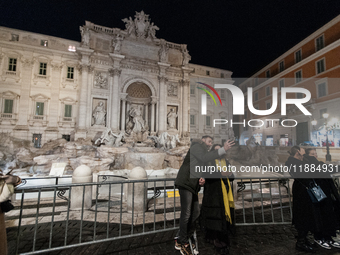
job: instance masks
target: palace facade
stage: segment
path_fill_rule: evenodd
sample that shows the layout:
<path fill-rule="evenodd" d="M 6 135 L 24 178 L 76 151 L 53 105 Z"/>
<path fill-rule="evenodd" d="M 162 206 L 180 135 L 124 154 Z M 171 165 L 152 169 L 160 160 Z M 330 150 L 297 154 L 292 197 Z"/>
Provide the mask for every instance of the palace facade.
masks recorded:
<path fill-rule="evenodd" d="M 132 114 L 143 120 L 143 124 L 149 135 L 156 135 L 166 132 L 177 134 L 184 139 L 188 139 L 191 131 L 196 138 L 206 133 L 215 136 L 218 142 L 226 139 L 227 131 L 223 129 L 212 129 L 212 119 L 222 117 L 231 118 L 231 104 L 219 110 L 209 111 L 209 118 L 198 113 L 199 105 L 199 94 L 194 88 L 199 80 L 212 86 L 216 83 L 232 83 L 230 71 L 188 63 L 192 60 L 186 45 L 173 43 L 156 37 L 156 31 L 160 29 L 151 22 L 149 16 L 142 11 L 132 17 L 124 19 L 126 30 L 104 27 L 87 21 L 80 28 L 81 42 L 3 27 L 0 27 L 0 131 L 18 138 L 32 141 L 35 147 L 39 147 L 47 141 L 62 138 L 73 140 L 81 138 L 93 138 L 96 134 L 110 128 L 114 132 L 126 131 Z M 208 102 L 208 107 L 214 107 L 212 102 Z M 223 101 L 230 95 L 226 92 Z"/>

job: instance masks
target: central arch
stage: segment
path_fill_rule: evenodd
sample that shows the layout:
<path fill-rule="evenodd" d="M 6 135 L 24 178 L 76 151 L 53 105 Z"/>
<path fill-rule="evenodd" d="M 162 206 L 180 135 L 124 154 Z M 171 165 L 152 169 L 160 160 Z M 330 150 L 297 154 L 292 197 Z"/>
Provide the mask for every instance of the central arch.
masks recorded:
<path fill-rule="evenodd" d="M 134 77 L 127 80 L 124 84 L 122 89 L 121 112 L 121 130 L 127 131 L 127 123 L 129 119 L 129 114 L 130 110 L 137 109 L 142 112 L 143 121 L 144 120 L 148 127 L 148 132 L 149 130 L 152 134 L 155 130 L 156 117 L 155 114 L 155 101 L 151 99 L 155 98 L 156 92 L 155 87 L 147 80 L 143 78 L 138 78 Z"/>
<path fill-rule="evenodd" d="M 151 82 L 144 78 L 138 77 L 134 77 L 125 81 L 123 86 L 122 89 L 122 93 L 127 93 L 127 90 L 128 88 L 131 84 L 136 83 L 147 85 L 151 91 L 151 96 L 156 96 L 157 94 L 155 87 Z"/>

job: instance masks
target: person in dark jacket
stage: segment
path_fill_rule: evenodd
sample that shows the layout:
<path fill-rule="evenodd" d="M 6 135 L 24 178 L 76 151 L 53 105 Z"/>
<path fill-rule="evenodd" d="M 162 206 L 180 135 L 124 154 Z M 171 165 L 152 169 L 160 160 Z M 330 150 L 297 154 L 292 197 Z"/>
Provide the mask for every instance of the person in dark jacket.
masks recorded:
<path fill-rule="evenodd" d="M 314 253 L 316 248 L 306 239 L 308 232 L 318 235 L 320 233 L 325 236 L 332 235 L 336 228 L 336 220 L 335 215 L 330 206 L 329 199 L 326 199 L 318 203 L 313 203 L 307 191 L 311 184 L 318 181 L 318 179 L 313 179 L 317 176 L 310 171 L 304 171 L 306 167 L 310 167 L 314 162 L 315 157 L 304 157 L 305 152 L 304 149 L 294 145 L 289 152 L 290 156 L 284 165 L 288 166 L 291 170 L 290 173 L 294 180 L 292 192 L 293 194 L 293 223 L 298 232 L 298 236 L 296 244 L 296 249 L 299 250 Z M 323 247 L 326 248 L 325 244 Z"/>
<path fill-rule="evenodd" d="M 234 224 L 234 202 L 230 182 L 233 181 L 234 177 L 232 172 L 228 172 L 229 161 L 225 158 L 225 154 L 218 159 L 214 160 L 211 164 L 220 166 L 223 171 L 215 174 L 213 178 L 207 178 L 204 187 L 204 193 L 201 210 L 201 227 L 205 235 L 205 239 L 209 242 L 214 244 L 217 250 L 222 254 L 228 254 L 230 243 L 228 235 L 229 231 L 233 232 Z M 218 144 L 214 144 L 211 150 L 219 150 L 222 146 Z"/>
<path fill-rule="evenodd" d="M 315 181 L 321 188 L 327 197 L 322 203 L 313 204 L 315 210 L 320 217 L 320 226 L 314 234 L 315 242 L 320 246 L 326 249 L 331 249 L 331 247 L 340 248 L 340 243 L 333 240 L 332 236 L 336 236 L 336 230 L 339 230 L 340 226 L 339 222 L 340 212 L 340 197 L 336 187 L 333 180 L 330 175 L 330 170 L 324 162 L 318 160 L 316 149 L 306 149 L 306 153 L 304 156 L 304 160 L 317 169 L 318 168 L 323 170 L 321 171 L 316 171 L 314 175 L 319 178 L 315 179 Z M 325 173 L 324 169 L 328 169 Z"/>
<path fill-rule="evenodd" d="M 176 187 L 179 189 L 181 208 L 180 222 L 179 235 L 174 248 L 181 251 L 181 253 L 186 255 L 191 253 L 188 241 L 194 232 L 195 223 L 199 216 L 200 212 L 199 207 L 198 194 L 200 187 L 204 185 L 205 181 L 202 177 L 204 174 L 199 170 L 204 168 L 210 162 L 225 154 L 228 149 L 235 143 L 230 141 L 225 142 L 224 146 L 218 150 L 210 151 L 209 153 L 209 149 L 212 145 L 213 138 L 210 136 L 203 136 L 201 140 L 197 142 L 192 142 L 191 146 L 178 173 L 175 183 Z"/>

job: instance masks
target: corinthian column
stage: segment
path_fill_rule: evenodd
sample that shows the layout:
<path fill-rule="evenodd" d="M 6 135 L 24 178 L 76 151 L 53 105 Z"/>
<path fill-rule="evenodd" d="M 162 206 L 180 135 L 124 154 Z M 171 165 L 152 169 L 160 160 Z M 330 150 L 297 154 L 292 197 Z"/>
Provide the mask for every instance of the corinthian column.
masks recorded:
<path fill-rule="evenodd" d="M 85 129 L 86 123 L 87 95 L 88 72 L 88 69 L 86 65 L 81 65 L 81 75 L 82 79 L 80 89 L 79 105 L 78 122 L 78 129 L 82 130 Z"/>
<path fill-rule="evenodd" d="M 144 104 L 145 108 L 145 122 L 149 127 L 148 114 L 148 107 L 149 103 L 146 103 Z"/>
<path fill-rule="evenodd" d="M 76 135 L 75 139 L 82 137 L 86 138 L 85 128 L 86 130 L 86 121 L 87 105 L 89 104 L 87 96 L 88 94 L 88 68 L 90 60 L 90 56 L 93 52 L 93 50 L 84 48 L 77 48 L 77 52 L 81 55 L 81 62 L 79 66 L 79 70 L 81 73 L 81 82 L 79 92 L 79 103 L 78 122 L 77 120 L 78 125 L 78 129 Z"/>
<path fill-rule="evenodd" d="M 166 89 L 166 81 L 167 81 L 166 77 L 162 76 L 159 76 L 159 114 L 158 112 L 159 130 L 157 130 L 161 133 L 165 131 L 166 131 Z"/>
<path fill-rule="evenodd" d="M 127 98 L 126 100 L 127 94 L 128 93 L 122 93 L 120 94 L 121 96 L 122 107 L 121 124 L 121 131 L 125 131 L 125 127 L 126 111 L 126 104 Z"/>
<path fill-rule="evenodd" d="M 152 135 L 155 131 L 155 110 L 156 98 L 152 97 L 151 106 L 151 126 L 150 131 Z"/>
<path fill-rule="evenodd" d="M 188 80 L 182 80 L 183 93 L 182 98 L 182 132 L 185 136 L 187 134 L 189 130 L 188 131 L 189 109 L 189 87 L 190 81 Z"/>
<path fill-rule="evenodd" d="M 111 69 L 109 70 L 111 83 L 110 86 L 111 107 L 111 129 L 115 132 L 119 130 L 119 114 L 118 116 L 119 110 L 119 78 L 121 74 L 121 70 L 116 68 L 115 69 Z"/>
<path fill-rule="evenodd" d="M 90 128 L 91 127 L 92 117 L 91 99 L 91 90 L 93 85 L 91 81 L 93 80 L 94 66 L 90 66 L 89 64 L 88 69 L 88 73 L 87 80 L 88 78 L 87 89 L 87 93 L 86 108 L 86 123 L 85 127 L 88 128 Z"/>
<path fill-rule="evenodd" d="M 158 75 L 159 81 L 159 96 L 158 111 L 157 115 L 158 119 L 158 128 L 157 132 L 160 133 L 166 131 L 166 109 L 167 105 L 166 98 L 167 93 L 166 86 L 166 80 L 167 82 L 166 74 L 166 70 L 171 65 L 167 64 L 158 62 L 159 68 L 159 77 Z"/>

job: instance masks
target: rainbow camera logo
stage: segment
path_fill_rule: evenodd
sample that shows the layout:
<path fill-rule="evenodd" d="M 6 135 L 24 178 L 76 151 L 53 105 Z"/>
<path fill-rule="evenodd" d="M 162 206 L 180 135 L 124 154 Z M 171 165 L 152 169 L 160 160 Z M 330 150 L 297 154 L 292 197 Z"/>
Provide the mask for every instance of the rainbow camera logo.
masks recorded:
<path fill-rule="evenodd" d="M 202 94 L 201 96 L 202 104 L 202 110 L 201 108 L 202 115 L 206 115 L 207 109 L 207 96 L 206 94 Z M 205 86 L 210 89 L 210 90 L 214 92 L 214 93 L 217 97 L 218 98 L 221 105 L 222 107 L 222 102 L 220 97 L 216 90 L 211 86 L 207 84 L 201 82 L 197 82 L 197 83 Z M 197 88 L 202 90 L 204 91 L 211 97 L 215 104 L 216 107 L 217 105 L 216 101 L 212 93 L 206 89 L 205 88 L 197 87 Z"/>

